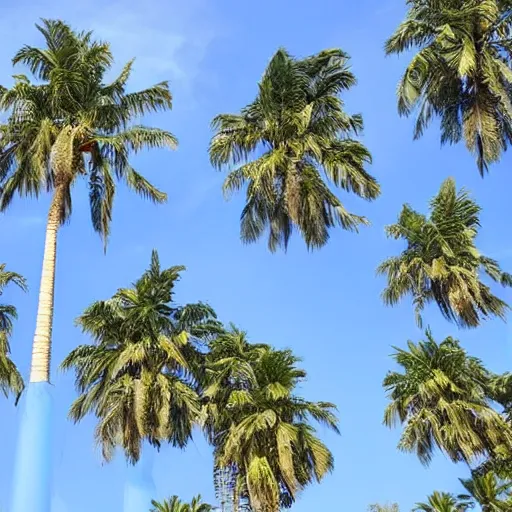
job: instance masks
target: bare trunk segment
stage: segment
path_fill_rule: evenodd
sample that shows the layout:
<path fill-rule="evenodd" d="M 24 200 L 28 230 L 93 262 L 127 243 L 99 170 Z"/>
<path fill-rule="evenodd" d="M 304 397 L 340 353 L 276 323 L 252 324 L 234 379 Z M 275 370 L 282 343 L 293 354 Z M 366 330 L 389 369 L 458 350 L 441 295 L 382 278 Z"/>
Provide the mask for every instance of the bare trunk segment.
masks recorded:
<path fill-rule="evenodd" d="M 64 186 L 60 185 L 55 191 L 48 214 L 44 252 L 35 333 L 33 343 L 30 378 L 30 382 L 50 382 L 51 344 L 54 304 L 54 293 L 57 243 L 57 236 L 60 225 L 64 198 Z"/>

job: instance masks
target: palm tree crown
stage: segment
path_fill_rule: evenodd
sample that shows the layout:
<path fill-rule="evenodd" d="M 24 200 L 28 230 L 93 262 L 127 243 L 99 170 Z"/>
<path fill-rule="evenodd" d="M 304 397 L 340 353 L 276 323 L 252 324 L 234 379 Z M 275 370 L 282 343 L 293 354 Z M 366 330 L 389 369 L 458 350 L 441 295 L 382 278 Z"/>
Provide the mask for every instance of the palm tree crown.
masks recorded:
<path fill-rule="evenodd" d="M 190 503 L 184 503 L 175 495 L 170 498 L 161 502 L 152 501 L 152 507 L 151 512 L 211 512 L 214 507 L 206 503 L 203 503 L 201 499 L 201 495 L 195 496 Z"/>
<path fill-rule="evenodd" d="M 340 50 L 328 50 L 302 60 L 297 60 L 281 49 L 272 58 L 259 86 L 259 93 L 255 101 L 243 109 L 240 115 L 219 115 L 212 121 L 216 132 L 210 146 L 210 157 L 214 166 L 219 167 L 227 164 L 240 165 L 227 176 L 223 190 L 228 193 L 238 190 L 247 184 L 246 204 L 241 217 L 241 237 L 244 242 L 255 242 L 268 229 L 268 244 L 271 251 L 286 247 L 294 227 L 300 232 L 309 248 L 321 247 L 328 241 L 330 228 L 338 224 L 345 229 L 354 230 L 367 221 L 362 217 L 348 213 L 340 201 L 331 191 L 322 177 L 323 172 L 334 185 L 369 200 L 376 198 L 381 190 L 375 179 L 367 173 L 364 167 L 371 161 L 370 153 L 361 143 L 351 138 L 363 128 L 361 115 L 351 116 L 345 113 L 339 93 L 352 87 L 357 82 L 347 66 L 348 56 Z"/>
<path fill-rule="evenodd" d="M 109 233 L 115 189 L 114 177 L 120 179 L 138 193 L 157 202 L 165 201 L 166 195 L 155 188 L 130 165 L 129 154 L 153 147 L 176 147 L 176 138 L 167 131 L 133 124 L 136 120 L 146 113 L 170 109 L 172 104 L 167 81 L 138 92 L 127 92 L 127 83 L 131 73 L 133 60 L 126 64 L 118 77 L 107 85 L 104 80 L 114 61 L 108 44 L 92 40 L 92 33 L 76 33 L 62 21 L 44 20 L 42 25 L 37 27 L 44 37 L 47 46 L 42 49 L 25 45 L 13 59 L 13 64 L 24 63 L 35 77 L 35 84 L 26 75 L 16 75 L 13 88 L 0 88 L 0 109 L 9 113 L 8 121 L 0 126 L 0 210 L 6 210 L 15 194 L 36 196 L 46 190 L 59 191 L 55 206 L 60 222 L 67 220 L 72 211 L 71 190 L 77 179 L 82 177 L 88 180 L 91 217 L 94 229 L 106 239 Z"/>
<path fill-rule="evenodd" d="M 498 160 L 502 152 L 512 140 L 512 107 L 511 98 L 512 72 L 510 68 L 512 53 L 512 41 L 510 37 L 512 27 L 511 4 L 509 0 L 408 0 L 409 9 L 406 18 L 386 44 L 386 53 L 401 53 L 412 48 L 418 49 L 406 70 L 398 88 L 398 105 L 400 114 L 405 115 L 417 112 L 415 137 L 420 137 L 428 124 L 436 115 L 441 121 L 441 139 L 443 143 L 456 143 L 464 139 L 469 150 L 476 155 L 479 170 L 483 174 L 490 164 Z"/>
<path fill-rule="evenodd" d="M 501 271 L 498 262 L 481 254 L 477 249 L 475 241 L 480 225 L 479 216 L 480 208 L 464 190 L 457 192 L 455 182 L 449 178 L 443 184 L 439 192 L 430 202 L 430 215 L 426 217 L 414 210 L 408 205 L 404 205 L 397 223 L 387 228 L 388 236 L 406 241 L 407 246 L 400 256 L 390 258 L 379 266 L 378 273 L 387 274 L 387 287 L 383 294 L 384 303 L 393 305 L 409 294 L 413 296 L 418 322 L 421 327 L 421 312 L 427 303 L 436 302 L 445 318 L 463 327 L 477 327 L 483 319 L 493 315 L 504 318 L 508 307 L 506 303 L 491 293 L 491 289 L 480 280 L 480 271 L 503 286 L 512 286 L 512 276 Z"/>
<path fill-rule="evenodd" d="M 337 431 L 337 421 L 333 413 L 334 405 L 323 402 L 309 402 L 293 394 L 295 386 L 305 377 L 305 372 L 297 366 L 298 359 L 288 350 L 274 350 L 264 345 L 251 346 L 240 331 L 235 330 L 220 336 L 213 344 L 211 352 L 207 357 L 207 374 L 204 395 L 206 399 L 210 438 L 214 445 L 217 476 L 232 478 L 232 483 L 228 483 L 237 503 L 239 499 L 246 499 L 254 511 L 277 511 L 280 506 L 289 507 L 294 501 L 299 491 L 314 480 L 319 480 L 333 468 L 333 457 L 329 450 L 316 436 L 309 419 L 314 419 Z"/>
<path fill-rule="evenodd" d="M 435 491 L 428 497 L 428 501 L 425 503 L 417 503 L 415 508 L 412 510 L 415 512 L 464 512 L 472 508 L 470 503 L 466 500 L 462 498 L 459 498 L 451 494 L 444 492 Z"/>
<path fill-rule="evenodd" d="M 506 373 L 504 374 L 492 375 L 488 385 L 487 393 L 490 399 L 492 400 L 502 408 L 502 413 L 509 424 L 512 425 L 512 373 Z M 505 481 L 512 480 L 512 452 L 505 451 L 497 456 L 491 457 L 484 461 L 481 464 L 474 473 L 478 476 L 483 476 L 489 473 L 494 474 Z M 509 501 L 512 503 L 512 494 Z"/>
<path fill-rule="evenodd" d="M 158 447 L 163 440 L 182 448 L 189 439 L 199 411 L 199 401 L 196 390 L 194 369 L 198 355 L 193 342 L 195 329 L 198 325 L 201 333 L 204 326 L 216 316 L 210 307 L 202 303 L 179 306 L 174 303 L 174 287 L 184 267 L 161 269 L 157 253 L 153 252 L 151 266 L 131 288 L 119 290 L 110 300 L 97 302 L 90 306 L 78 320 L 84 331 L 90 334 L 97 343 L 76 347 L 62 363 L 63 369 L 73 369 L 76 374 L 76 385 L 80 396 L 71 407 L 70 415 L 76 422 L 92 411 L 99 420 L 96 430 L 96 439 L 102 445 L 104 457 L 109 461 L 116 446 L 122 446 L 128 459 L 133 463 L 139 459 L 142 440 Z"/>
<path fill-rule="evenodd" d="M 17 318 L 17 312 L 14 306 L 7 304 L 0 304 L 0 390 L 7 396 L 11 392 L 19 397 L 24 388 L 23 380 L 19 372 L 9 356 L 10 354 L 9 337 L 12 331 L 13 325 L 13 320 Z M 6 270 L 6 264 L 0 264 L 0 296 L 2 295 L 5 287 L 12 283 L 16 285 L 23 290 L 26 290 L 26 283 L 24 278 L 20 275 L 14 272 Z"/>
<path fill-rule="evenodd" d="M 491 401 L 487 396 L 487 388 L 491 376 L 479 360 L 466 354 L 457 341 L 449 337 L 439 344 L 434 339 L 428 330 L 426 340 L 418 343 L 408 342 L 408 350 L 397 349 L 393 357 L 404 372 L 389 372 L 383 383 L 391 401 L 385 411 L 384 422 L 389 428 L 398 423 L 405 425 L 398 447 L 407 452 L 415 452 L 421 461 L 427 465 L 430 461 L 436 446 L 448 455 L 455 462 L 462 461 L 469 463 L 482 456 L 509 451 L 512 447 L 512 431 L 505 419 L 492 408 Z"/>
<path fill-rule="evenodd" d="M 462 484 L 468 493 L 467 495 L 461 495 L 461 499 L 471 500 L 477 503 L 481 508 L 482 512 L 505 512 L 510 511 L 511 503 L 509 500 L 511 496 L 512 481 L 501 481 L 493 472 L 489 472 L 483 475 L 475 475 L 469 479 L 461 479 Z"/>

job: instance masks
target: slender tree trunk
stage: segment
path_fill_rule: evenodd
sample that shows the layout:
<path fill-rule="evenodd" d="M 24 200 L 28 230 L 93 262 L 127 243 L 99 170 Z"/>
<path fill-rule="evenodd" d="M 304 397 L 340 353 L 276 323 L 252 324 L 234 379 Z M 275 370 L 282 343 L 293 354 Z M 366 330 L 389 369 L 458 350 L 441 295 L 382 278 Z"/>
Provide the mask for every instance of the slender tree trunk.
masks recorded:
<path fill-rule="evenodd" d="M 30 378 L 30 382 L 50 382 L 51 345 L 54 304 L 54 293 L 57 243 L 57 236 L 60 225 L 64 199 L 65 185 L 59 185 L 55 191 L 48 214 L 42 270 L 40 286 L 38 308 L 35 333 L 33 343 Z"/>

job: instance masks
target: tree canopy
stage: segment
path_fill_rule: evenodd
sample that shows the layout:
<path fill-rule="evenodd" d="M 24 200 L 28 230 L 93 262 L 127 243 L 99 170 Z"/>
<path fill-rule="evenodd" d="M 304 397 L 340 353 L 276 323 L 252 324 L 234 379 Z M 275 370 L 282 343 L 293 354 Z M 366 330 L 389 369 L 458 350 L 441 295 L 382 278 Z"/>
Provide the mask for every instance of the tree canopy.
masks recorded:
<path fill-rule="evenodd" d="M 163 442 L 169 442 L 175 446 L 184 447 L 191 436 L 193 426 L 197 419 L 200 406 L 196 383 L 195 367 L 200 356 L 194 344 L 195 327 L 202 333 L 204 327 L 215 320 L 215 314 L 210 307 L 202 303 L 181 306 L 174 303 L 174 288 L 184 267 L 161 268 L 158 256 L 154 250 L 149 269 L 129 288 L 120 289 L 110 300 L 93 303 L 78 320 L 78 324 L 93 338 L 95 345 L 81 345 L 70 353 L 62 364 L 63 369 L 74 370 L 79 398 L 71 405 L 70 416 L 75 421 L 80 421 L 90 412 L 99 419 L 95 435 L 105 458 L 109 461 L 116 446 L 122 447 L 128 460 L 135 463 L 139 460 L 143 440 L 157 447 Z"/>
<path fill-rule="evenodd" d="M 189 504 L 181 501 L 178 496 L 175 495 L 170 498 L 161 502 L 152 501 L 152 507 L 151 512 L 211 512 L 214 507 L 206 503 L 202 502 L 201 495 L 195 496 Z"/>
<path fill-rule="evenodd" d="M 419 326 L 423 325 L 421 312 L 428 303 L 435 302 L 445 318 L 462 327 L 477 327 L 486 317 L 497 316 L 504 319 L 509 307 L 505 302 L 493 294 L 490 287 L 481 280 L 481 273 L 503 286 L 512 286 L 512 275 L 502 271 L 497 261 L 481 254 L 475 244 L 480 226 L 480 207 L 465 190 L 457 191 L 454 180 L 450 178 L 443 183 L 438 194 L 430 201 L 430 212 L 428 216 L 419 213 L 406 203 L 403 207 L 396 224 L 386 227 L 388 237 L 406 241 L 406 247 L 399 256 L 389 258 L 378 267 L 377 272 L 387 276 L 387 286 L 382 294 L 385 304 L 395 305 L 406 295 L 412 295 Z"/>
<path fill-rule="evenodd" d="M 18 398 L 24 389 L 24 382 L 16 366 L 10 358 L 10 353 L 9 336 L 11 335 L 13 326 L 13 320 L 17 318 L 17 311 L 14 305 L 0 303 L 0 389 L 7 397 L 11 392 Z M 27 288 L 25 279 L 20 274 L 7 270 L 5 264 L 0 264 L 0 298 L 8 284 L 13 284 L 25 291 Z"/>
<path fill-rule="evenodd" d="M 8 119 L 0 125 L 0 210 L 4 211 L 11 203 L 15 194 L 36 196 L 45 191 L 58 191 L 55 204 L 61 223 L 69 219 L 72 209 L 72 189 L 78 178 L 86 179 L 88 184 L 92 226 L 106 241 L 109 236 L 115 190 L 115 178 L 124 182 L 137 193 L 158 203 L 166 201 L 166 194 L 156 188 L 132 167 L 129 156 L 145 148 L 166 147 L 175 148 L 176 138 L 168 131 L 136 124 L 137 120 L 146 113 L 169 110 L 172 104 L 168 83 L 163 82 L 141 91 L 127 92 L 127 83 L 132 71 L 133 61 L 127 63 L 117 78 L 108 83 L 103 82 L 113 65 L 113 56 L 107 43 L 94 40 L 92 32 L 75 32 L 64 22 L 57 20 L 44 20 L 37 27 L 43 36 L 46 44 L 44 48 L 25 46 L 14 57 L 13 64 L 24 64 L 30 71 L 34 78 L 21 74 L 14 75 L 15 82 L 11 88 L 0 87 L 0 110 L 8 113 Z"/>
<path fill-rule="evenodd" d="M 512 448 L 512 427 L 493 407 L 487 391 L 491 375 L 477 358 L 469 356 L 460 346 L 458 341 L 449 337 L 438 344 L 428 330 L 425 340 L 418 343 L 408 342 L 407 350 L 396 348 L 393 358 L 402 370 L 389 372 L 383 383 L 390 400 L 384 415 L 384 422 L 389 428 L 399 423 L 404 426 L 398 448 L 407 452 L 414 452 L 424 464 L 430 463 L 435 449 L 440 449 L 454 462 L 473 463 L 483 456 L 491 456 L 505 452 L 509 453 Z"/>
<path fill-rule="evenodd" d="M 468 148 L 476 157 L 479 171 L 483 174 L 493 162 L 497 162 L 512 140 L 512 107 L 511 98 L 512 76 L 511 64 L 512 52 L 510 0 L 407 0 L 408 11 L 405 19 L 386 43 L 386 53 L 398 54 L 414 49 L 418 50 L 411 59 L 398 87 L 398 108 L 401 115 L 417 114 L 414 132 L 415 139 L 420 137 L 433 118 L 438 117 L 441 122 L 441 143 L 457 143 L 463 139 Z"/>
<path fill-rule="evenodd" d="M 337 432 L 337 420 L 334 414 L 335 405 L 325 402 L 310 402 L 296 395 L 295 388 L 305 377 L 305 372 L 297 366 L 299 361 L 290 350 L 276 350 L 266 345 L 259 344 L 251 345 L 241 331 L 233 329 L 218 337 L 212 344 L 210 352 L 207 356 L 207 374 L 204 392 L 205 402 L 204 409 L 206 430 L 214 447 L 218 494 L 223 502 L 239 503 L 245 499 L 256 512 L 276 511 L 293 504 L 299 491 L 315 480 L 319 481 L 333 469 L 333 458 L 331 453 L 316 435 L 310 420 L 318 421 Z"/>
<path fill-rule="evenodd" d="M 348 67 L 348 57 L 343 51 L 336 49 L 324 51 L 305 59 L 295 59 L 282 48 L 272 58 L 259 85 L 258 97 L 237 115 L 220 114 L 212 121 L 215 134 L 210 145 L 210 157 L 213 165 L 219 168 L 226 165 L 235 166 L 224 182 L 224 191 L 229 194 L 247 185 L 246 203 L 241 216 L 241 239 L 247 243 L 255 242 L 268 230 L 268 247 L 273 252 L 281 247 L 286 249 L 294 228 L 299 231 L 309 248 L 317 248 L 327 244 L 330 228 L 337 226 L 354 231 L 368 221 L 363 217 L 349 213 L 329 187 L 329 183 L 369 200 L 375 199 L 381 192 L 377 181 L 364 169 L 371 161 L 371 154 L 365 146 L 354 138 L 364 127 L 361 115 L 348 115 L 338 94 L 355 86 L 356 79 Z"/>

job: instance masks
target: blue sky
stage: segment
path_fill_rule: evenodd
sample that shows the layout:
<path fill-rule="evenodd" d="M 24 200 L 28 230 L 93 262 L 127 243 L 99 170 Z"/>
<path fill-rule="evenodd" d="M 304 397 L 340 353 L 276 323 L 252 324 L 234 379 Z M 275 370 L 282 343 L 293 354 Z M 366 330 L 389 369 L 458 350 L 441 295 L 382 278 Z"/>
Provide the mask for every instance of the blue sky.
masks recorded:
<path fill-rule="evenodd" d="M 148 122 L 172 130 L 181 141 L 178 152 L 157 152 L 136 158 L 137 168 L 170 194 L 167 205 L 155 207 L 122 190 L 116 200 L 112 239 L 106 256 L 90 225 L 85 186 L 79 184 L 74 191 L 74 211 L 71 223 L 62 229 L 59 241 L 54 338 L 55 429 L 54 512 L 102 510 L 120 510 L 125 464 L 121 457 L 104 467 L 93 441 L 93 417 L 74 427 L 66 418 L 67 408 L 75 396 L 71 376 L 58 373 L 57 366 L 74 346 L 88 341 L 72 323 L 89 302 L 108 297 L 137 278 L 149 262 L 151 249 L 158 248 L 163 264 L 187 266 L 176 297 L 181 302 L 203 300 L 213 304 L 222 320 L 232 321 L 249 332 L 251 339 L 293 349 L 303 358 L 309 377 L 301 389 L 307 398 L 334 401 L 339 407 L 342 436 L 321 432 L 336 457 L 336 471 L 322 483 L 306 490 L 292 510 L 299 512 L 331 508 L 361 512 L 371 503 L 398 501 L 405 512 L 433 490 L 459 491 L 457 478 L 466 472 L 439 455 L 427 470 L 411 455 L 399 453 L 395 448 L 399 432 L 386 430 L 381 423 L 386 400 L 380 381 L 391 366 L 391 345 L 403 346 L 407 339 L 421 339 L 409 301 L 394 309 L 384 308 L 379 297 L 384 282 L 374 274 L 379 261 L 400 250 L 400 243 L 385 239 L 383 226 L 393 222 L 405 200 L 421 210 L 446 176 L 455 176 L 458 185 L 467 187 L 483 207 L 480 247 L 510 270 L 512 266 L 510 154 L 482 181 L 472 160 L 462 147 L 441 148 L 435 125 L 421 141 L 412 142 L 411 122 L 397 116 L 394 89 L 407 60 L 383 56 L 383 42 L 404 14 L 404 0 L 316 0 L 261 0 L 257 3 L 228 0 L 148 0 L 144 2 L 85 0 L 81 2 L 20 0 L 0 6 L 0 81 L 7 85 L 13 72 L 9 59 L 21 45 L 40 43 L 33 25 L 39 17 L 60 17 L 79 29 L 90 29 L 111 42 L 118 68 L 131 57 L 136 57 L 133 88 L 170 78 L 176 104 L 172 113 L 152 117 Z M 242 196 L 225 203 L 220 190 L 223 176 L 211 168 L 207 155 L 211 117 L 220 112 L 235 112 L 254 98 L 258 81 L 271 55 L 280 46 L 301 57 L 328 47 L 340 47 L 352 55 L 352 67 L 360 84 L 346 96 L 347 111 L 363 113 L 366 127 L 362 139 L 375 156 L 371 171 L 382 184 L 383 196 L 371 205 L 340 192 L 350 210 L 369 216 L 373 225 L 356 235 L 335 230 L 327 248 L 309 254 L 299 238 L 294 238 L 287 254 L 267 254 L 266 245 L 242 246 L 237 235 Z M 38 201 L 19 201 L 0 219 L 1 261 L 26 276 L 32 289 L 26 296 L 12 289 L 2 298 L 17 305 L 20 315 L 12 342 L 14 359 L 28 376 L 48 198 Z M 165 447 L 155 459 L 154 475 L 159 498 L 176 493 L 187 500 L 196 493 L 213 502 L 210 450 L 198 433 L 185 452 Z M 425 315 L 438 339 L 450 334 L 458 336 L 466 348 L 497 372 L 511 368 L 510 328 L 501 321 L 490 321 L 477 331 L 458 331 L 431 308 Z M 0 399 L 2 458 L 0 469 L 0 510 L 6 510 L 10 490 L 18 414 L 12 403 Z M 499 292 L 512 301 L 510 292 Z"/>

